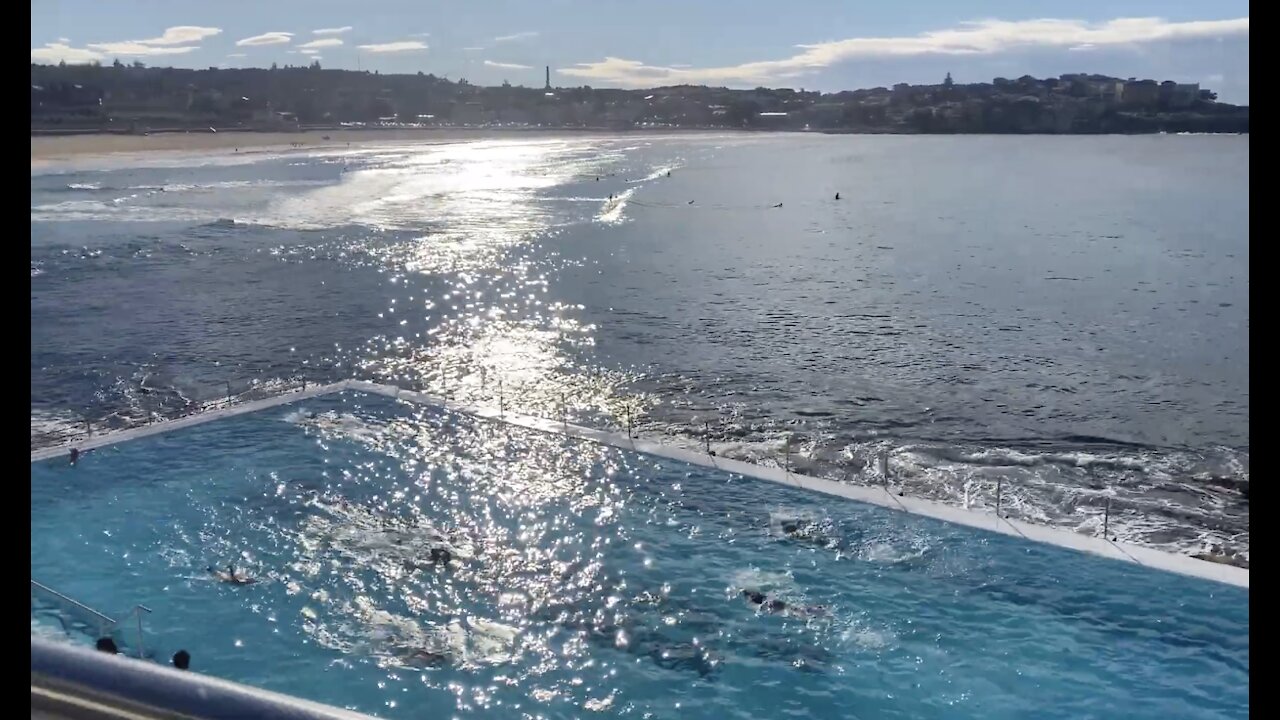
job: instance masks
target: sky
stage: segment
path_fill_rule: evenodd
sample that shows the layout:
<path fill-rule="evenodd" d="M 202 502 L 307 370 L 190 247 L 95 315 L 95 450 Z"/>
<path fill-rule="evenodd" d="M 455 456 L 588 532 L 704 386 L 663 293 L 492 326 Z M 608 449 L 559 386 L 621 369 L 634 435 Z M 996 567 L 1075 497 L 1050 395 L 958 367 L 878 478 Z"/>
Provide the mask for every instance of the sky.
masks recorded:
<path fill-rule="evenodd" d="M 1248 0 L 1075 0 L 789 0 L 413 0 L 203 0 L 31 0 L 32 63 L 133 62 L 176 67 L 260 67 L 321 63 L 322 67 L 398 73 L 424 72 L 484 85 L 543 85 L 545 65 L 551 67 L 552 85 L 637 88 L 686 83 L 740 87 L 789 87 L 828 92 L 906 83 L 938 83 L 949 72 L 957 83 L 986 82 L 995 77 L 1050 76 L 1076 72 L 1199 83 L 1224 101 L 1248 104 Z"/>

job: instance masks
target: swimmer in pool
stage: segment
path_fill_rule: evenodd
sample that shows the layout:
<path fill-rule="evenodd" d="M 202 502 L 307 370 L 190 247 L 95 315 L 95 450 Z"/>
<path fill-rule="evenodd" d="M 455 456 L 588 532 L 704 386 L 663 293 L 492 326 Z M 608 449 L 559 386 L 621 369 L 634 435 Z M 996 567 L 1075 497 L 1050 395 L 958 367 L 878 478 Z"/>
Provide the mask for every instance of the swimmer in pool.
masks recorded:
<path fill-rule="evenodd" d="M 825 606 L 819 605 L 801 607 L 789 606 L 783 601 L 779 599 L 769 599 L 762 593 L 752 590 L 743 590 L 743 594 L 747 599 L 749 603 L 764 611 L 772 613 L 784 613 L 802 618 L 826 617 L 830 614 Z"/>
<path fill-rule="evenodd" d="M 242 585 L 247 585 L 256 583 L 257 579 L 241 575 L 237 576 L 235 569 L 234 564 L 228 564 L 226 571 L 215 570 L 211 565 L 207 570 L 221 581 L 229 584 Z"/>

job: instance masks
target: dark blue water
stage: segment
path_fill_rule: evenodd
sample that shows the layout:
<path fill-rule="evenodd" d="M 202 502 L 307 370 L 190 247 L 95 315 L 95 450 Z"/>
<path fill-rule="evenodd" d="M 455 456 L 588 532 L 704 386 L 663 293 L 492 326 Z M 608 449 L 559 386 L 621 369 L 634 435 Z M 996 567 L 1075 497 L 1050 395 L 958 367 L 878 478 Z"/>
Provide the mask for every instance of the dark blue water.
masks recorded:
<path fill-rule="evenodd" d="M 1014 515 L 1096 533 L 1109 495 L 1112 526 L 1126 541 L 1248 558 L 1248 251 L 1248 137 L 830 137 L 782 136 L 591 137 L 437 145 L 373 145 L 356 150 L 120 158 L 32 170 L 32 435 L 38 444 L 82 421 L 119 426 L 177 412 L 217 395 L 267 392 L 282 376 L 361 376 L 414 384 L 554 416 L 563 402 L 584 422 L 623 424 L 629 411 L 643 433 L 700 445 L 706 434 L 723 455 L 781 464 L 789 438 L 793 467 L 854 482 L 880 480 L 874 457 L 887 453 L 892 482 L 910 493 L 978 506 L 993 504 L 997 480 Z"/>
<path fill-rule="evenodd" d="M 63 458 L 32 464 L 32 576 L 117 616 L 139 601 L 151 608 L 142 645 L 162 662 L 180 648 L 191 652 L 194 670 L 392 718 L 457 717 L 849 718 L 922 720 L 928 718 L 1245 718 L 1249 710 L 1248 591 L 670 461 L 358 394 L 311 400 L 94 450 L 73 467 Z M 260 582 L 249 586 L 218 584 L 205 570 L 231 562 Z M 779 531 L 784 517 L 805 523 L 805 538 L 787 538 Z M 746 601 L 744 589 L 784 604 L 770 613 Z M 131 623 L 115 633 L 126 653 L 139 646 Z M 429 548 L 449 547 L 455 557 L 445 566 L 429 562 Z"/>

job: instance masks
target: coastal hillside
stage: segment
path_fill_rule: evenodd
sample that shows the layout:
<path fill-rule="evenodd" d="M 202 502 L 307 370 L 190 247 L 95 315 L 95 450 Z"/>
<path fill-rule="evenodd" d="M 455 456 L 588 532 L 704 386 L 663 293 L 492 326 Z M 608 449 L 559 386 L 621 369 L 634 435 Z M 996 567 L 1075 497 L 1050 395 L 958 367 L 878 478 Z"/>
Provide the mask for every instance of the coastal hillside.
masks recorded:
<path fill-rule="evenodd" d="M 1249 107 L 1218 103 L 1214 91 L 1195 84 L 1078 74 L 1042 79 L 1029 76 L 970 84 L 953 83 L 949 75 L 936 85 L 901 85 L 828 93 L 787 88 L 734 89 L 688 85 L 636 90 L 566 87 L 478 86 L 425 73 L 395 75 L 324 69 L 319 65 L 262 69 L 205 69 L 154 68 L 117 62 L 107 65 L 31 65 L 31 128 L 33 134 L 100 132 L 134 133 L 195 129 L 283 131 L 361 125 L 485 126 L 631 129 L 642 127 L 765 129 L 866 133 L 1036 133 L 1062 134 L 1175 132 L 1248 133 Z"/>

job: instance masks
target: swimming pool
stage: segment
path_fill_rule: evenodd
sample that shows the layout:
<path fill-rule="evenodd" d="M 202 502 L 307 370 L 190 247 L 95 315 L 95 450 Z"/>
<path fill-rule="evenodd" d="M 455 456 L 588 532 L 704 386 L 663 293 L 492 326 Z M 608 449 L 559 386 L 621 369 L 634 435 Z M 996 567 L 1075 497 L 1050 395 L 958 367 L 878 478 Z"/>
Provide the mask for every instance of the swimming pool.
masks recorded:
<path fill-rule="evenodd" d="M 147 604 L 147 644 L 160 659 L 187 648 L 198 671 L 386 717 L 702 717 L 1007 718 L 1242 718 L 1248 715 L 1248 590 L 1160 572 L 681 463 L 367 394 L 345 392 L 96 449 L 73 468 L 62 458 L 32 464 L 32 577 L 111 614 Z M 205 569 L 232 562 L 261 581 L 245 587 L 218 583 Z M 744 599 L 744 589 L 784 604 L 772 613 Z M 453 561 L 431 563 L 432 547 L 449 548 Z"/>

